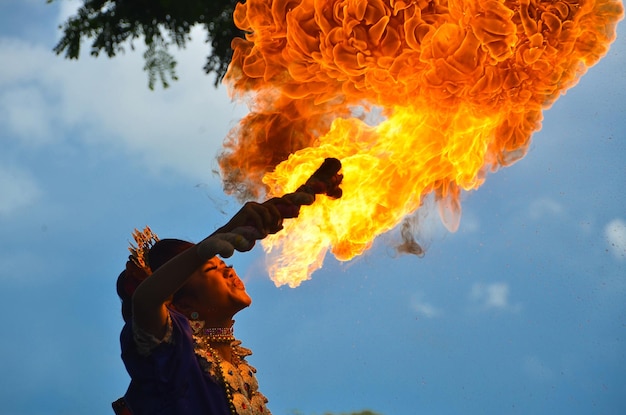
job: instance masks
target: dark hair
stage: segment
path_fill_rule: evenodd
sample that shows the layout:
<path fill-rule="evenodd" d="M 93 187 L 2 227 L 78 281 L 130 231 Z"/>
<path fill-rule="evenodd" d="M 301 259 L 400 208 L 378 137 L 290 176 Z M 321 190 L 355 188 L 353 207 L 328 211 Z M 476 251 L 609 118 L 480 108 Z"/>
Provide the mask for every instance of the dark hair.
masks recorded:
<path fill-rule="evenodd" d="M 117 280 L 117 293 L 122 302 L 122 315 L 125 322 L 129 322 L 132 317 L 132 296 L 135 290 L 143 280 L 149 277 L 148 273 L 135 265 L 133 261 L 129 258 L 126 265 L 126 269 L 122 271 Z M 155 243 L 148 252 L 147 257 L 147 261 L 151 271 L 155 271 L 174 257 L 195 245 L 187 241 L 176 239 L 162 239 Z"/>

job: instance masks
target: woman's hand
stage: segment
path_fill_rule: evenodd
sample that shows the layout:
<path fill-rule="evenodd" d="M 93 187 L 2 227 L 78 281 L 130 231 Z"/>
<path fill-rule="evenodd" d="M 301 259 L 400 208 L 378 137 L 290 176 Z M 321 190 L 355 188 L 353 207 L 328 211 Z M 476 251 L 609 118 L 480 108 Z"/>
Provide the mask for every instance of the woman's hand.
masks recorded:
<path fill-rule="evenodd" d="M 281 198 L 274 198 L 267 201 L 262 204 L 254 202 L 247 202 L 233 217 L 228 223 L 216 231 L 215 234 L 220 233 L 229 233 L 238 228 L 245 227 L 254 227 L 259 231 L 260 235 L 257 239 L 261 239 L 270 234 L 276 233 L 282 229 L 282 224 L 283 216 L 276 206 L 276 202 Z"/>
<path fill-rule="evenodd" d="M 213 235 L 236 232 L 240 234 L 250 241 L 264 238 L 269 234 L 274 234 L 283 229 L 282 221 L 286 218 L 293 218 L 298 217 L 301 205 L 309 205 L 313 203 L 315 199 L 315 195 L 302 192 L 296 192 L 281 197 L 272 198 L 261 204 L 254 202 L 247 202 L 233 217 L 228 223 L 216 231 Z"/>
<path fill-rule="evenodd" d="M 235 250 L 242 252 L 250 251 L 254 245 L 254 238 L 250 235 L 246 235 L 245 228 L 236 228 L 234 232 L 213 234 L 196 245 L 197 252 L 200 259 L 205 261 L 219 254 L 223 258 L 228 258 L 232 256 Z"/>
<path fill-rule="evenodd" d="M 262 204 L 254 202 L 247 202 L 233 217 L 227 224 L 217 230 L 214 234 L 231 233 L 234 229 L 246 226 L 251 226 L 257 228 L 264 238 L 268 233 L 275 233 L 282 228 L 282 216 L 275 206 L 266 202 Z"/>

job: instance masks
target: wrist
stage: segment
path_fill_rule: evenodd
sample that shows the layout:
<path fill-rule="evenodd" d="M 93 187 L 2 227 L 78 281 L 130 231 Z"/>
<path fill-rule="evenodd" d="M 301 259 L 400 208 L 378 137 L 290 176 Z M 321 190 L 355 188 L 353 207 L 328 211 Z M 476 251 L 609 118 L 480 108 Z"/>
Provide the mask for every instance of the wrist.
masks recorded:
<path fill-rule="evenodd" d="M 199 260 L 203 263 L 214 257 L 216 255 L 216 251 L 214 246 L 211 242 L 210 237 L 203 240 L 196 245 L 196 253 Z"/>

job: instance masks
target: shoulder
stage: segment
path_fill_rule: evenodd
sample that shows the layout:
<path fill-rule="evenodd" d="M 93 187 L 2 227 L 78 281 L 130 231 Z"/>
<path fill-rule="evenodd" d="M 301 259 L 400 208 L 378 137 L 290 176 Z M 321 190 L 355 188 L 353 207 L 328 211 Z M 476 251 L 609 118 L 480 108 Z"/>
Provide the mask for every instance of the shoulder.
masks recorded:
<path fill-rule="evenodd" d="M 166 334 L 160 339 L 143 330 L 132 321 L 126 324 L 122 330 L 121 336 L 122 352 L 127 351 L 134 351 L 140 356 L 146 357 L 158 349 L 165 348 L 169 345 L 175 348 L 184 347 L 192 342 L 191 331 L 187 318 L 180 313 L 173 310 L 168 310 Z"/>

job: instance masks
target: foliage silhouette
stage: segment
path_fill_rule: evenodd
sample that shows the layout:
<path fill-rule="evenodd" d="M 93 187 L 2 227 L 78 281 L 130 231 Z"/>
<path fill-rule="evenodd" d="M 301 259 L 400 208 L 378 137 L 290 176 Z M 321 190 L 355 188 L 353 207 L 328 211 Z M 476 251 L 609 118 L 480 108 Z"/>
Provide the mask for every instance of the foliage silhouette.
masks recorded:
<path fill-rule="evenodd" d="M 59 55 L 63 53 L 67 59 L 78 59 L 81 51 L 81 44 L 84 39 L 92 39 L 90 55 L 98 57 L 102 52 L 111 58 L 125 51 L 125 45 L 134 50 L 134 40 L 143 39 L 146 46 L 144 70 L 148 73 L 148 85 L 152 90 L 158 79 L 165 89 L 171 80 L 177 80 L 176 61 L 169 50 L 170 46 L 175 46 L 182 50 L 190 39 L 190 30 L 197 25 L 202 25 L 208 34 L 206 42 L 211 44 L 204 70 L 208 74 L 212 72 L 215 76 L 215 87 L 219 84 L 225 73 L 232 56 L 231 42 L 234 37 L 242 37 L 243 33 L 233 24 L 232 13 L 238 0 L 84 0 L 79 10 L 59 27 L 64 33 L 53 50 Z M 49 4 L 55 0 L 46 0 Z"/>

